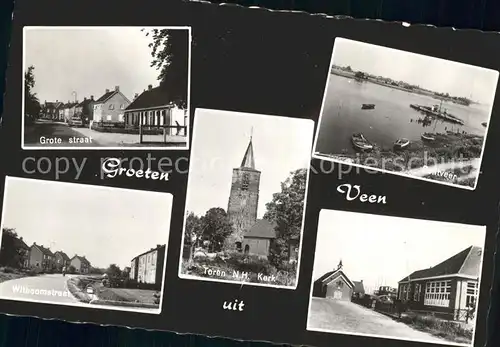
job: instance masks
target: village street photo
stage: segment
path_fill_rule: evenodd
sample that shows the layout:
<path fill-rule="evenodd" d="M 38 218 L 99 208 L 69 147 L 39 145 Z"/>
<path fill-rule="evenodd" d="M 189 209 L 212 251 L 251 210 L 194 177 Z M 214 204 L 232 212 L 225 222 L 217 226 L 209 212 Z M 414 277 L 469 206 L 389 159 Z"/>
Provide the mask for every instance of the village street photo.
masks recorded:
<path fill-rule="evenodd" d="M 29 149 L 145 149 L 188 149 L 189 139 L 189 105 L 191 34 L 191 27 L 28 27 L 23 30 L 23 68 L 22 147 Z"/>
<path fill-rule="evenodd" d="M 7 176 L 2 217 L 2 233 L 0 255 L 0 299 L 138 312 L 156 314 L 161 313 L 167 246 L 169 235 L 172 194 L 19 178 Z"/>
<path fill-rule="evenodd" d="M 382 172 L 468 189 L 475 189 L 477 183 L 499 75 L 497 71 L 342 38 L 336 38 L 314 146 L 313 158 L 338 162 Z"/>
<path fill-rule="evenodd" d="M 476 324 L 486 227 L 471 225 L 339 211 L 331 210 L 321 210 L 319 220 L 307 323 L 307 330 L 329 333 L 356 335 L 448 345 L 473 346 Z"/>
<path fill-rule="evenodd" d="M 314 123 L 310 120 L 216 110 L 196 109 L 195 121 L 187 191 L 185 220 L 179 271 L 179 276 L 183 278 L 294 289 L 297 285 L 303 227 Z"/>

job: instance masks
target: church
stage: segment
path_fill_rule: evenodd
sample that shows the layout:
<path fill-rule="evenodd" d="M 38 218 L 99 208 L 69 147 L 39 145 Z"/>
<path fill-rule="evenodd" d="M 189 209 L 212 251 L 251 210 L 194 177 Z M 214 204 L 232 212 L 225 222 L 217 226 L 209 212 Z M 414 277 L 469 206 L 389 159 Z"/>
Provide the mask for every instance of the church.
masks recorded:
<path fill-rule="evenodd" d="M 271 246 L 276 237 L 276 224 L 264 219 L 257 219 L 257 213 L 259 201 L 259 195 L 261 171 L 256 169 L 253 145 L 251 136 L 242 160 L 240 166 L 233 169 L 230 193 L 227 211 L 229 220 L 233 224 L 234 232 L 226 240 L 226 248 L 263 257 L 267 257 Z M 299 237 L 289 240 L 289 261 L 296 261 L 298 256 Z"/>

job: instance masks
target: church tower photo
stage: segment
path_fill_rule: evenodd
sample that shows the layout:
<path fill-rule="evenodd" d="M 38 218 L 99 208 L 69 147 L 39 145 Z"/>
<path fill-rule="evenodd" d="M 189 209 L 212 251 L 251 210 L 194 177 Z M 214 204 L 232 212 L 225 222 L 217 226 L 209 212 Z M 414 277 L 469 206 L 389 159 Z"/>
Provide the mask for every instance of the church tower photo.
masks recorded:
<path fill-rule="evenodd" d="M 241 249 L 244 233 L 250 229 L 257 221 L 257 213 L 259 198 L 259 194 L 260 178 L 261 172 L 256 170 L 252 138 L 251 136 L 246 150 L 239 168 L 233 168 L 232 180 L 227 212 L 229 219 L 232 223 L 235 231 L 227 240 L 227 246 L 231 248 Z"/>

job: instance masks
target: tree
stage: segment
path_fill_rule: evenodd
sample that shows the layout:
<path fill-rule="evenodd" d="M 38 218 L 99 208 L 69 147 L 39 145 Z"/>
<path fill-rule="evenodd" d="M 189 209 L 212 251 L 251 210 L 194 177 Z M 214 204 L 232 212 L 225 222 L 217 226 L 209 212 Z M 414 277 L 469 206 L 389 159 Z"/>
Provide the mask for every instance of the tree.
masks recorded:
<path fill-rule="evenodd" d="M 33 91 L 35 84 L 34 65 L 30 65 L 24 75 L 25 101 L 24 99 L 25 105 L 25 115 L 32 119 L 38 117 L 41 109 L 40 103 L 37 96 Z"/>
<path fill-rule="evenodd" d="M 160 81 L 160 85 L 173 103 L 180 108 L 187 109 L 188 79 L 189 57 L 189 34 L 187 30 L 164 29 L 154 29 L 150 32 L 146 32 L 147 37 L 150 33 L 154 41 L 149 45 L 152 50 L 151 54 L 153 58 L 151 66 L 156 68 L 159 72 L 158 80 Z"/>
<path fill-rule="evenodd" d="M 19 242 L 18 235 L 14 228 L 2 228 L 2 240 L 0 254 L 0 265 L 7 266 L 15 268 L 22 268 L 27 250 L 22 247 L 22 242 Z"/>
<path fill-rule="evenodd" d="M 206 213 L 200 220 L 201 221 L 202 231 L 201 239 L 210 241 L 210 247 L 212 251 L 220 251 L 227 237 L 233 233 L 233 227 L 229 219 L 225 210 L 221 208 L 210 208 Z"/>
<path fill-rule="evenodd" d="M 196 246 L 201 238 L 203 234 L 204 229 L 200 217 L 196 216 L 193 212 L 189 212 L 186 218 L 185 237 L 185 245 L 189 245 L 190 249 L 189 258 L 190 263 L 193 258 L 194 254 L 194 250 Z"/>
<path fill-rule="evenodd" d="M 111 264 L 106 271 L 106 275 L 107 274 L 109 278 L 118 278 L 121 276 L 122 272 L 122 270 L 115 264 Z"/>
<path fill-rule="evenodd" d="M 288 178 L 281 184 L 281 191 L 274 194 L 271 202 L 266 204 L 266 211 L 264 218 L 276 224 L 276 238 L 271 244 L 268 258 L 271 263 L 280 269 L 286 260 L 287 261 L 289 255 L 288 242 L 292 237 L 300 237 L 300 233 L 302 225 L 307 177 L 307 169 L 299 169 L 292 172 Z"/>

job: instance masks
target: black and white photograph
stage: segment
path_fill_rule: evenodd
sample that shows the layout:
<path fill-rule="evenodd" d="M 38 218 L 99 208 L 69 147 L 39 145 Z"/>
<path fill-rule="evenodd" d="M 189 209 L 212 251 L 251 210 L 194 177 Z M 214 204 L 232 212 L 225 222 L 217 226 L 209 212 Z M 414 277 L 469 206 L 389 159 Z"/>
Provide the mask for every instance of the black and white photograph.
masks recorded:
<path fill-rule="evenodd" d="M 189 109 L 191 34 L 190 27 L 28 27 L 23 29 L 23 68 L 22 149 L 128 149 L 188 149 L 189 139 Z"/>
<path fill-rule="evenodd" d="M 312 120 L 226 111 L 202 109 L 196 109 L 192 148 L 189 171 L 185 218 L 179 274 L 183 278 L 293 289 L 297 286 L 300 256 L 314 124 Z"/>
<path fill-rule="evenodd" d="M 499 73 L 493 70 L 376 45 L 336 37 L 315 141 L 313 158 L 344 163 L 380 172 L 396 174 L 412 178 L 473 190 L 477 184 Z"/>
<path fill-rule="evenodd" d="M 2 216 L 2 232 L 0 256 L 0 299 L 117 310 L 154 314 L 159 314 L 161 309 L 172 203 L 172 194 L 153 192 L 11 177 L 7 176 Z"/>
<path fill-rule="evenodd" d="M 319 220 L 307 323 L 307 330 L 329 333 L 356 335 L 448 345 L 472 346 L 474 340 L 486 228 L 481 226 L 330 210 L 321 210 Z"/>

